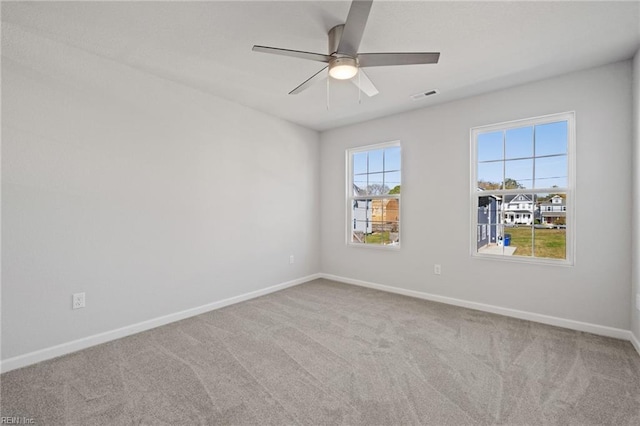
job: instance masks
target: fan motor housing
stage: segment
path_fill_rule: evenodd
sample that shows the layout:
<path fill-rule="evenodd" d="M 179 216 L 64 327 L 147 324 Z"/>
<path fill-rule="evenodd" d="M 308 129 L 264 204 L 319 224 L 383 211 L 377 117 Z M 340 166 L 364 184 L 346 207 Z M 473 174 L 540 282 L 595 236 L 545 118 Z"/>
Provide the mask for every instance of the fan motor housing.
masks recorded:
<path fill-rule="evenodd" d="M 343 32 L 345 25 L 341 24 L 333 27 L 328 34 L 328 49 L 329 55 L 335 57 L 329 61 L 329 75 L 337 79 L 348 79 L 352 77 L 357 70 L 358 66 L 358 62 L 356 58 L 338 53 L 338 48 Z"/>
<path fill-rule="evenodd" d="M 345 24 L 341 24 L 335 26 L 329 30 L 328 35 L 328 55 L 332 55 L 337 53 L 338 46 L 342 36 Z"/>

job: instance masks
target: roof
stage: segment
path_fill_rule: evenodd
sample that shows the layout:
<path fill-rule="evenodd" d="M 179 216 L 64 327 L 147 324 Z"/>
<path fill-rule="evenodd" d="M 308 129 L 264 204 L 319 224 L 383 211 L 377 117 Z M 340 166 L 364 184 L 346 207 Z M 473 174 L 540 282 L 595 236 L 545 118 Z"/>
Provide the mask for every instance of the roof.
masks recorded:
<path fill-rule="evenodd" d="M 363 189 L 358 187 L 357 185 L 353 184 L 353 195 L 356 196 L 362 196 L 367 195 L 366 190 Z"/>
<path fill-rule="evenodd" d="M 530 195 L 528 194 L 516 194 L 512 195 L 505 195 L 504 198 L 504 202 L 506 203 L 519 202 L 531 202 L 532 200 Z"/>
<path fill-rule="evenodd" d="M 555 195 L 548 200 L 539 204 L 542 206 L 563 206 L 566 204 L 566 200 L 562 197 L 558 195 Z M 562 200 L 561 203 L 553 203 L 551 200 L 553 199 L 560 199 Z"/>

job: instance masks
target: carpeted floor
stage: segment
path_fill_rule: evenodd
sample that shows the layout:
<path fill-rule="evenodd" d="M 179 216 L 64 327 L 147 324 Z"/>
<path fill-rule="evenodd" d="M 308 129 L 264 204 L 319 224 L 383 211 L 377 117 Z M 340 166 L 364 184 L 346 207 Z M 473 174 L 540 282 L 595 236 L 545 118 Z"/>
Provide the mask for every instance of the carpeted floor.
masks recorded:
<path fill-rule="evenodd" d="M 640 357 L 628 342 L 317 279 L 302 285 L 2 375 L 1 380 L 2 416 L 24 416 L 35 419 L 37 425 L 73 425 L 308 424 L 389 425 L 404 424 L 465 425 L 503 424 L 524 425 L 640 424 Z"/>

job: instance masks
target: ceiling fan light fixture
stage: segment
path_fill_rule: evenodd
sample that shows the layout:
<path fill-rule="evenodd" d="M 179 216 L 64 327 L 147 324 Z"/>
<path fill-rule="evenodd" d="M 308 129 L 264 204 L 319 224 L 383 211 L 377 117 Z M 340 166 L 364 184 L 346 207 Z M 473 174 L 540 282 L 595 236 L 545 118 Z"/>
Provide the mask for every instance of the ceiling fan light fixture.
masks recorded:
<path fill-rule="evenodd" d="M 359 68 L 408 65 L 437 64 L 440 56 L 440 52 L 397 52 L 375 53 L 360 53 L 359 49 L 369 15 L 373 0 L 352 0 L 345 23 L 336 25 L 328 31 L 328 54 L 323 54 L 304 51 L 257 45 L 253 46 L 252 51 L 274 54 L 319 62 L 327 65 L 288 93 L 292 95 L 300 93 L 319 81 L 328 77 L 340 80 L 350 80 L 364 93 L 371 97 L 379 93 L 374 85 L 364 72 Z"/>
<path fill-rule="evenodd" d="M 352 78 L 358 73 L 358 68 L 356 60 L 352 58 L 346 57 L 342 57 L 340 58 L 336 58 L 331 61 L 329 65 L 329 75 L 333 78 L 340 80 L 347 80 Z"/>

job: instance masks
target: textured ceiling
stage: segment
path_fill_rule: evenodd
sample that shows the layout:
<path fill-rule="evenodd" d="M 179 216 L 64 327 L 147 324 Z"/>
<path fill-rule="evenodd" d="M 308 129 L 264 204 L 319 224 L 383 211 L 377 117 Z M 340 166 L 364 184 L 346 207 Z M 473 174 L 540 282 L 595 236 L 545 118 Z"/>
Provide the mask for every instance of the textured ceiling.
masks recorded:
<path fill-rule="evenodd" d="M 367 73 L 381 93 L 376 97 L 359 99 L 357 88 L 348 82 L 331 81 L 327 108 L 327 83 L 321 83 L 296 96 L 286 94 L 324 65 L 310 61 L 252 52 L 251 47 L 256 44 L 325 53 L 327 49 L 327 31 L 335 25 L 344 23 L 351 2 L 304 1 L 298 2 L 86 2 L 2 3 L 3 35 L 2 56 L 40 70 L 56 61 L 66 64 L 65 52 L 71 49 L 83 52 L 84 57 L 113 62 L 248 106 L 316 130 L 323 130 L 472 95 L 568 72 L 630 58 L 640 48 L 640 2 L 430 2 L 374 1 L 360 52 L 440 51 L 440 64 L 369 68 Z M 412 100 L 409 95 L 438 88 L 441 94 L 418 101 Z M 23 52 L 30 49 L 37 53 L 29 55 Z"/>

